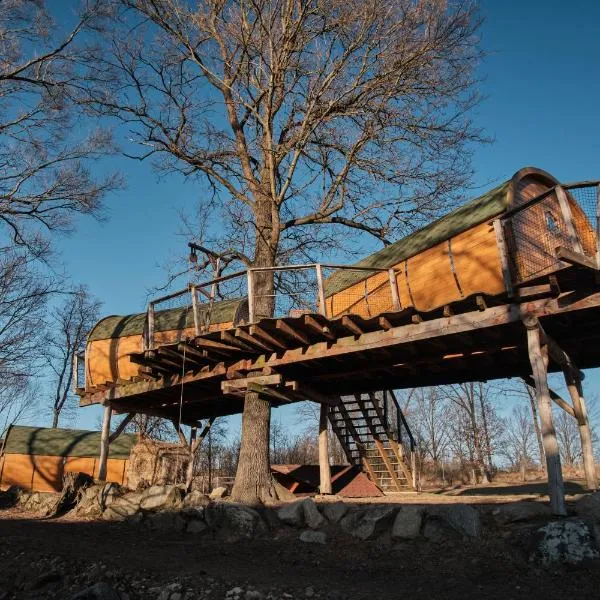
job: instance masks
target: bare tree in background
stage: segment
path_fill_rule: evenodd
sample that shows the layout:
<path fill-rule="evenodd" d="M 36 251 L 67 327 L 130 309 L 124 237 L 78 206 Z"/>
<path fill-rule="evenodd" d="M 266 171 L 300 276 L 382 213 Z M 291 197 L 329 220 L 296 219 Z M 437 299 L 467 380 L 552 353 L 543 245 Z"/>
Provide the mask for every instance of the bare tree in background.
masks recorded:
<path fill-rule="evenodd" d="M 59 417 L 75 398 L 72 387 L 74 372 L 74 357 L 85 349 L 85 345 L 88 334 L 93 326 L 98 320 L 101 303 L 90 295 L 86 287 L 80 287 L 71 293 L 67 294 L 61 304 L 50 313 L 49 322 L 44 351 L 46 362 L 53 375 L 54 390 L 51 402 L 52 414 L 52 428 L 58 427 Z"/>
<path fill-rule="evenodd" d="M 437 387 L 416 389 L 411 396 L 412 402 L 410 414 L 419 444 L 419 452 L 423 458 L 428 457 L 433 461 L 435 468 L 439 467 L 440 462 L 443 458 L 444 452 L 448 446 L 449 438 L 451 434 L 450 423 L 450 413 L 448 409 L 448 400 Z"/>
<path fill-rule="evenodd" d="M 489 384 L 481 382 L 471 382 L 462 384 L 447 386 L 440 388 L 445 395 L 455 406 L 458 412 L 454 420 L 455 429 L 453 434 L 464 439 L 464 445 L 468 450 L 470 460 L 479 472 L 484 483 L 491 482 L 493 471 L 493 457 L 496 443 L 500 438 L 503 428 L 502 420 L 498 416 L 492 404 L 491 400 L 494 394 L 500 391 Z"/>
<path fill-rule="evenodd" d="M 119 183 L 117 177 L 109 176 L 104 179 L 92 176 L 86 164 L 111 150 L 110 137 L 103 131 L 90 131 L 86 124 L 77 120 L 77 111 L 73 96 L 79 88 L 80 63 L 90 56 L 91 49 L 86 49 L 79 43 L 85 32 L 99 25 L 104 11 L 103 2 L 87 1 L 68 32 L 54 21 L 42 0 L 3 0 L 0 4 L 0 224 L 13 243 L 27 248 L 39 256 L 48 249 L 45 232 L 68 229 L 74 213 L 94 214 L 99 210 L 103 197 Z"/>
<path fill-rule="evenodd" d="M 512 413 L 505 421 L 505 427 L 501 443 L 498 447 L 499 454 L 506 459 L 512 469 L 517 469 L 521 471 L 521 479 L 525 481 L 526 469 L 535 462 L 534 456 L 536 452 L 536 442 L 535 431 L 529 410 L 523 405 L 514 406 Z"/>
<path fill-rule="evenodd" d="M 202 213 L 218 226 L 204 235 L 203 244 L 219 238 L 217 250 L 227 251 L 246 266 L 265 267 L 349 246 L 348 234 L 340 235 L 338 229 L 368 234 L 384 243 L 417 226 L 446 206 L 470 178 L 471 142 L 482 139 L 470 120 L 470 110 L 478 101 L 473 73 L 480 54 L 475 36 L 479 22 L 470 4 L 450 4 L 443 0 L 382 0 L 372 3 L 355 0 L 259 0 L 255 1 L 113 0 L 119 12 L 104 50 L 93 57 L 87 77 L 88 97 L 81 96 L 89 110 L 121 121 L 129 141 L 125 151 L 139 160 L 154 158 L 159 169 L 198 177 L 209 189 Z M 269 403 L 254 393 L 247 393 L 244 406 L 242 445 L 233 499 L 250 503 L 275 500 L 278 494 L 269 470 Z M 272 272 L 255 277 L 256 316 L 272 316 L 275 281 Z"/>

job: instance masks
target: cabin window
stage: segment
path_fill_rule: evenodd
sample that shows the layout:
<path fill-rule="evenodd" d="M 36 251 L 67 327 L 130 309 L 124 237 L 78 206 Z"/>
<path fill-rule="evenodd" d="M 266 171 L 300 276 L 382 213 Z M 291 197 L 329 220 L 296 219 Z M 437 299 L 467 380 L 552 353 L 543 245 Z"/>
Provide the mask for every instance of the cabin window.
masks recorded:
<path fill-rule="evenodd" d="M 550 211 L 546 211 L 545 215 L 547 228 L 551 234 L 555 235 L 561 233 L 557 222 L 552 212 Z"/>

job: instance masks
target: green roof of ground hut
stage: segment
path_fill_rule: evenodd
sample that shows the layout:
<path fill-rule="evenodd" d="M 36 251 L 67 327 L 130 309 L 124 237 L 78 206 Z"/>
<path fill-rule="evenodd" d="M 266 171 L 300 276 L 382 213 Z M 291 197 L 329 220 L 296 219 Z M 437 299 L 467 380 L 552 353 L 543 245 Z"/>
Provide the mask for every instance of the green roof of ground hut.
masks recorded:
<path fill-rule="evenodd" d="M 368 256 L 354 265 L 363 267 L 389 268 L 435 245 L 503 213 L 508 209 L 510 201 L 510 190 L 512 179 L 489 191 L 485 194 L 463 205 L 441 218 L 408 236 L 399 240 Z M 325 296 L 330 296 L 353 285 L 371 276 L 373 273 L 366 271 L 339 270 L 332 273 L 324 282 Z"/>
<path fill-rule="evenodd" d="M 4 447 L 4 454 L 11 454 L 72 457 L 98 457 L 100 453 L 100 445 L 101 433 L 97 431 L 78 430 L 72 429 L 34 427 L 14 425 L 7 430 Z M 109 458 L 124 459 L 129 458 L 130 453 L 137 440 L 137 434 L 122 434 L 109 445 Z"/>
<path fill-rule="evenodd" d="M 123 316 L 115 315 L 103 318 L 95 326 L 88 337 L 88 341 L 115 338 L 143 334 L 146 317 L 146 312 Z M 246 298 L 238 298 L 213 303 L 212 308 L 207 304 L 198 305 L 200 317 L 202 322 L 209 311 L 211 325 L 235 321 L 237 316 L 243 313 L 247 303 Z M 188 306 L 155 311 L 154 331 L 179 330 L 194 327 L 194 322 L 192 306 Z"/>

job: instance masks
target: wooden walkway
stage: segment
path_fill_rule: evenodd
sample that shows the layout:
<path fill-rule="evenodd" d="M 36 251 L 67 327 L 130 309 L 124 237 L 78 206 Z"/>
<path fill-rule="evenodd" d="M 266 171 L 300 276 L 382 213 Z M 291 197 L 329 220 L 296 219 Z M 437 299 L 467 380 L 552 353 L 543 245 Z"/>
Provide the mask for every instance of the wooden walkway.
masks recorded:
<path fill-rule="evenodd" d="M 357 316 L 345 316 L 334 321 L 316 313 L 294 318 L 270 319 L 224 331 L 211 333 L 130 356 L 133 361 L 145 367 L 143 378 L 80 391 L 82 405 L 110 403 L 116 412 L 140 412 L 172 419 L 177 417 L 182 402 L 182 422 L 192 424 L 200 419 L 242 412 L 244 390 L 255 385 L 276 405 L 308 399 L 323 403 L 333 396 L 385 389 L 396 389 L 530 375 L 526 331 L 522 321 L 525 315 L 537 316 L 546 331 L 581 369 L 600 366 L 600 290 L 589 271 L 571 266 L 569 275 L 581 283 L 574 291 L 562 292 L 547 285 L 522 290 L 518 299 L 497 306 L 498 298 L 474 297 L 426 314 L 407 309 L 366 320 Z M 560 370 L 560 365 L 551 362 L 549 370 Z"/>

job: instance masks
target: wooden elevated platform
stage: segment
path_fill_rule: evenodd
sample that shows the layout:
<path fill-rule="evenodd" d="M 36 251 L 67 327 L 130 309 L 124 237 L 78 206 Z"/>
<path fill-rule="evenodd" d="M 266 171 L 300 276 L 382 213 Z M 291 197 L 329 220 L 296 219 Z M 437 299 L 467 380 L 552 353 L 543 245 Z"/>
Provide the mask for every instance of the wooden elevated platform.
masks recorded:
<path fill-rule="evenodd" d="M 294 318 L 266 319 L 257 323 L 212 333 L 131 355 L 131 360 L 145 367 L 143 377 L 81 392 L 81 405 L 109 403 L 116 412 L 142 412 L 171 419 L 176 418 L 182 402 L 182 422 L 192 424 L 201 419 L 241 412 L 243 407 L 243 391 L 255 385 L 276 405 L 306 399 L 324 403 L 339 395 L 385 389 L 396 389 L 530 375 L 526 331 L 521 319 L 527 314 L 538 317 L 549 335 L 560 341 L 560 346 L 581 369 L 600 365 L 600 289 L 591 270 L 574 265 L 562 271 L 561 281 L 522 288 L 514 299 L 474 296 L 430 313 L 418 313 L 412 308 L 367 319 L 352 315 L 332 320 L 318 314 L 308 314 Z M 559 370 L 559 365 L 550 362 L 549 370 Z M 573 291 L 560 292 L 566 287 Z"/>

